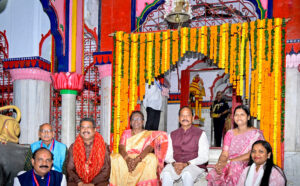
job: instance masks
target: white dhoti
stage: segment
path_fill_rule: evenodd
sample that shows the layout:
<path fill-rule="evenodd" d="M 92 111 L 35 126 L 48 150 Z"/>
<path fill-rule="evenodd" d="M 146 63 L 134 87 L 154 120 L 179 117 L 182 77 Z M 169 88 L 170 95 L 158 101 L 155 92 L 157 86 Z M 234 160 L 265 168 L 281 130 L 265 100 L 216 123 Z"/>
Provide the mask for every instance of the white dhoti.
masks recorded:
<path fill-rule="evenodd" d="M 206 176 L 206 173 L 204 169 L 198 167 L 198 166 L 191 164 L 183 169 L 180 175 L 178 175 L 175 171 L 174 166 L 173 168 L 172 164 L 167 164 L 169 165 L 166 165 L 162 172 L 160 176 L 160 178 L 162 181 L 162 185 L 165 186 L 169 185 L 173 185 L 174 182 L 178 182 L 182 181 L 184 186 L 193 186 L 196 181 L 201 178 Z"/>

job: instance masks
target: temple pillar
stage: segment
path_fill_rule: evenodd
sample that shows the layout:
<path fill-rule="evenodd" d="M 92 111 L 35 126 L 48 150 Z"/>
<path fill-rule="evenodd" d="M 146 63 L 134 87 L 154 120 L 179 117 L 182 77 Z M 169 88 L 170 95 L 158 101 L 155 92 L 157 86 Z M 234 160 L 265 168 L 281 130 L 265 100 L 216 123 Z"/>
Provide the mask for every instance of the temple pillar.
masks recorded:
<path fill-rule="evenodd" d="M 69 90 L 61 90 L 60 93 L 62 97 L 62 120 L 61 137 L 61 141 L 69 147 L 75 140 L 76 134 L 76 115 L 75 117 L 76 109 L 76 101 L 77 91 Z"/>
<path fill-rule="evenodd" d="M 76 134 L 76 126 L 75 117 L 76 111 L 75 113 L 76 105 L 76 97 L 77 93 L 83 89 L 84 77 L 85 76 L 75 73 L 76 72 L 69 73 L 59 72 L 61 73 L 56 73 L 51 75 L 52 77 L 53 85 L 54 89 L 58 90 L 62 96 L 62 123 L 61 138 L 61 142 L 65 144 L 66 144 L 68 148 L 75 140 Z"/>
<path fill-rule="evenodd" d="M 99 71 L 101 82 L 101 110 L 100 119 L 101 123 L 100 128 L 100 133 L 103 137 L 105 142 L 109 144 L 110 144 L 110 140 L 111 120 L 111 87 L 112 79 L 111 75 L 112 69 L 112 65 L 110 64 L 100 64 L 102 65 L 97 65 Z"/>
<path fill-rule="evenodd" d="M 9 70 L 12 78 L 13 83 L 14 95 L 13 93 L 14 101 L 14 105 L 20 108 L 21 114 L 20 128 L 21 130 L 19 141 L 20 144 L 31 144 L 39 139 L 38 134 L 39 126 L 44 123 L 49 123 L 50 101 L 50 87 L 51 81 L 49 72 L 36 68 L 21 68 L 17 69 L 13 69 Z"/>

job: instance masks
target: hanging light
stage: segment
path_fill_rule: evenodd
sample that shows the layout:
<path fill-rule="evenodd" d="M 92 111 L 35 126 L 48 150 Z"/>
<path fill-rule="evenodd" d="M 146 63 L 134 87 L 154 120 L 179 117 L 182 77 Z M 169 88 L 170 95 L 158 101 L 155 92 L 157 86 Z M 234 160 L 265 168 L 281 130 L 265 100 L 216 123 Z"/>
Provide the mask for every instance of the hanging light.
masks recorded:
<path fill-rule="evenodd" d="M 183 23 L 188 22 L 191 17 L 191 9 L 190 4 L 188 0 L 166 0 L 165 6 L 165 10 L 166 14 L 165 13 L 165 18 L 168 22 L 173 23 L 179 24 Z"/>

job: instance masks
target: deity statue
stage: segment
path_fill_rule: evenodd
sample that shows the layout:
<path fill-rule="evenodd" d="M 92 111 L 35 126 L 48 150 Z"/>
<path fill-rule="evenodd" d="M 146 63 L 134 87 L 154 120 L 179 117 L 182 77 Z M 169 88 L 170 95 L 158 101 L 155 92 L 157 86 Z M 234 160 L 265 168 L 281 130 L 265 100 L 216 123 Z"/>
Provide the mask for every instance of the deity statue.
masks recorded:
<path fill-rule="evenodd" d="M 204 118 L 201 118 L 201 102 L 203 101 L 203 97 L 206 96 L 203 80 L 199 77 L 199 75 L 198 73 L 195 77 L 194 75 L 192 82 L 189 87 L 190 96 L 189 100 L 189 104 L 191 108 L 195 111 L 195 121 L 200 120 L 200 123 L 204 123 Z"/>

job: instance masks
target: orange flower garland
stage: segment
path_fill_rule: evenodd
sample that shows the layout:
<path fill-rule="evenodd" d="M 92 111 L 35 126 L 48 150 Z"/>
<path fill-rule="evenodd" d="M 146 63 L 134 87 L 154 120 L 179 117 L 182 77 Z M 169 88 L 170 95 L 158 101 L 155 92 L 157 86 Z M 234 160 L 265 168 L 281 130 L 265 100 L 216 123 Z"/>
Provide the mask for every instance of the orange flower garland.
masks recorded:
<path fill-rule="evenodd" d="M 218 67 L 224 69 L 230 76 L 229 80 L 238 95 L 243 96 L 245 99 L 249 99 L 251 115 L 260 121 L 260 127 L 263 131 L 265 138 L 270 141 L 274 150 L 274 159 L 277 164 L 281 165 L 282 154 L 281 149 L 281 105 L 282 101 L 281 90 L 282 77 L 281 73 L 282 59 L 281 52 L 282 48 L 281 43 L 282 34 L 281 31 L 282 19 L 275 19 L 275 25 L 273 28 L 271 20 L 259 20 L 249 23 L 225 24 L 218 26 L 195 28 L 184 28 L 174 31 L 170 30 L 153 33 L 142 33 L 126 34 L 117 31 L 115 39 L 114 82 L 113 115 L 112 120 L 114 132 L 113 147 L 116 152 L 121 133 L 128 127 L 128 116 L 134 110 L 138 99 L 142 101 L 145 94 L 145 83 L 152 84 L 155 77 L 159 76 L 169 71 L 172 63 L 174 65 L 189 51 L 200 53 L 212 59 Z M 275 31 L 275 36 L 274 47 L 271 43 L 271 39 L 267 38 Z M 273 71 L 271 69 L 271 59 L 274 60 Z M 271 52 L 271 44 L 275 51 Z"/>

